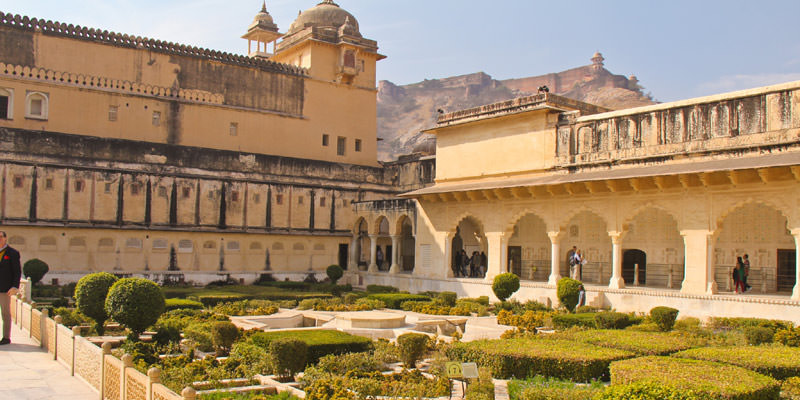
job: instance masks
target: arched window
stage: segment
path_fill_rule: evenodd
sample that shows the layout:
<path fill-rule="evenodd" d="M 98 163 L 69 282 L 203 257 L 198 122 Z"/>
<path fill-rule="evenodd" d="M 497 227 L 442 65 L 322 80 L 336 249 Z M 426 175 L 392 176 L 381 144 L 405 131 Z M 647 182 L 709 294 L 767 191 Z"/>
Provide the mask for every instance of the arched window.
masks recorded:
<path fill-rule="evenodd" d="M 304 251 L 305 249 L 305 247 L 303 243 L 299 243 L 299 242 L 293 244 L 293 250 L 298 251 Z"/>
<path fill-rule="evenodd" d="M 316 251 L 324 251 L 325 249 L 325 245 L 323 244 L 315 244 L 313 248 Z"/>
<path fill-rule="evenodd" d="M 206 241 L 205 243 L 204 241 L 203 248 L 206 249 L 215 249 L 216 247 L 216 243 L 213 241 Z"/>
<path fill-rule="evenodd" d="M 193 250 L 193 244 L 191 240 L 189 240 L 183 239 L 185 240 L 180 240 L 178 244 L 178 251 L 184 253 L 191 253 Z"/>
<path fill-rule="evenodd" d="M 165 239 L 155 239 L 153 242 L 152 247 L 154 250 L 161 249 L 166 249 L 168 245 L 168 241 Z"/>
<path fill-rule="evenodd" d="M 48 119 L 49 103 L 49 97 L 47 93 L 39 92 L 29 92 L 26 97 L 26 118 L 39 119 L 44 120 Z"/>
<path fill-rule="evenodd" d="M 39 245 L 42 246 L 54 246 L 56 245 L 56 241 L 54 237 L 41 237 L 39 241 Z"/>
<path fill-rule="evenodd" d="M 23 237 L 19 236 L 13 236 L 9 238 L 8 243 L 15 246 L 20 246 L 25 244 L 25 240 Z"/>
<path fill-rule="evenodd" d="M 227 250 L 232 251 L 239 251 L 240 249 L 240 245 L 238 241 L 231 241 L 227 242 Z"/>
<path fill-rule="evenodd" d="M 257 242 L 252 242 L 250 245 L 250 250 L 262 250 L 262 246 L 261 243 Z"/>
<path fill-rule="evenodd" d="M 272 245 L 272 249 L 276 251 L 279 251 L 284 249 L 283 243 L 277 242 Z"/>
<path fill-rule="evenodd" d="M 13 103 L 14 93 L 13 89 L 7 88 L 0 88 L 0 119 L 13 119 Z"/>
<path fill-rule="evenodd" d="M 69 239 L 69 246 L 72 248 L 77 247 L 81 247 L 79 248 L 85 247 L 86 243 L 86 242 L 84 237 L 74 237 Z"/>
<path fill-rule="evenodd" d="M 141 249 L 142 247 L 142 240 L 138 238 L 127 238 L 125 244 L 127 248 Z"/>

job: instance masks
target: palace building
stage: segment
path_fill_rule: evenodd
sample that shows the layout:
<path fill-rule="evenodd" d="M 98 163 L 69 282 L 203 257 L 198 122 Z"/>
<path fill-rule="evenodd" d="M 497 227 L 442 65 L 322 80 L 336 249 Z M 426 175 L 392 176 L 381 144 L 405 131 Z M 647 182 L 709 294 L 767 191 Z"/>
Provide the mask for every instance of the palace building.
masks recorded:
<path fill-rule="evenodd" d="M 523 286 L 514 297 L 556 303 L 556 281 L 569 274 L 567 255 L 575 245 L 588 260 L 579 273 L 591 304 L 626 311 L 647 311 L 658 304 L 677 308 L 686 316 L 752 316 L 800 320 L 800 272 L 797 268 L 800 238 L 800 82 L 616 111 L 546 93 L 440 115 L 428 132 L 436 136 L 436 156 L 408 155 L 388 164 L 376 161 L 376 64 L 383 58 L 376 42 L 363 37 L 355 17 L 330 0 L 302 12 L 283 34 L 264 6 L 243 34 L 249 55 L 243 56 L 94 29 L 0 13 L 0 221 L 25 259 L 39 258 L 51 265 L 46 280 L 71 282 L 94 270 L 200 284 L 225 278 L 250 283 L 264 274 L 294 279 L 323 274 L 330 263 L 348 267 L 345 280 L 355 285 L 388 284 L 410 291 L 451 290 L 463 296 L 492 295 L 491 280 L 502 271 L 519 275 Z M 461 251 L 486 255 L 486 271 L 472 277 L 457 276 L 454 266 Z M 731 273 L 737 257 L 750 257 L 749 293 L 734 295 Z"/>

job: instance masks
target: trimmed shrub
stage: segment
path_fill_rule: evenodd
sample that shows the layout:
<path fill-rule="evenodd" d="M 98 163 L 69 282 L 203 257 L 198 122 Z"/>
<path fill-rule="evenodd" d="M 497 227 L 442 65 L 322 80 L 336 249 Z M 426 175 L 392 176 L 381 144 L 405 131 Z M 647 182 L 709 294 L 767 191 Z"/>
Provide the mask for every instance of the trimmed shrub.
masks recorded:
<path fill-rule="evenodd" d="M 773 320 L 754 318 L 729 318 L 713 317 L 709 323 L 709 327 L 716 330 L 724 330 L 743 329 L 752 326 L 756 326 L 769 328 L 775 331 L 782 329 L 790 329 L 794 326 L 793 322 L 781 320 Z"/>
<path fill-rule="evenodd" d="M 782 394 L 783 398 L 791 400 L 800 400 L 800 378 L 796 377 L 792 377 L 785 380 L 782 384 Z"/>
<path fill-rule="evenodd" d="M 267 352 L 260 347 L 246 343 L 236 343 L 231 350 L 228 362 L 237 364 L 235 376 L 251 377 L 257 374 L 266 375 L 271 373 L 271 367 L 269 363 L 269 357 Z"/>
<path fill-rule="evenodd" d="M 158 286 L 152 281 L 141 278 L 123 278 L 112 284 L 105 302 L 105 309 L 110 318 L 124 325 L 131 330 L 131 338 L 137 341 L 140 334 L 148 327 L 154 324 L 165 310 L 165 301 L 163 295 Z"/>
<path fill-rule="evenodd" d="M 749 345 L 757 345 L 769 343 L 773 342 L 774 335 L 774 331 L 768 328 L 764 327 L 758 327 L 756 326 L 752 327 L 746 327 L 743 331 Z"/>
<path fill-rule="evenodd" d="M 41 260 L 36 258 L 29 260 L 25 262 L 23 266 L 22 271 L 25 277 L 29 278 L 34 285 L 41 281 L 41 280 L 49 270 L 48 264 Z"/>
<path fill-rule="evenodd" d="M 385 304 L 387 308 L 396 309 L 402 309 L 402 303 L 408 301 L 431 301 L 431 298 L 427 296 L 421 295 L 402 293 L 380 293 L 378 294 L 370 294 L 368 298 L 382 301 Z"/>
<path fill-rule="evenodd" d="M 535 376 L 524 381 L 518 380 L 513 380 L 508 382 L 508 392 L 511 399 L 530 400 L 591 400 L 596 395 L 602 392 L 604 387 L 602 383 L 596 381 L 589 385 L 581 384 L 569 381 L 550 378 L 546 378 L 542 376 Z"/>
<path fill-rule="evenodd" d="M 214 350 L 213 339 L 211 332 L 212 323 L 206 322 L 204 323 L 193 323 L 187 326 L 183 330 L 183 334 L 185 338 L 194 342 L 197 349 L 204 352 L 209 352 Z"/>
<path fill-rule="evenodd" d="M 165 311 L 170 311 L 178 309 L 193 309 L 200 310 L 204 308 L 203 304 L 197 301 L 185 299 L 172 298 L 170 299 L 165 299 Z"/>
<path fill-rule="evenodd" d="M 676 309 L 668 307 L 659 306 L 654 308 L 650 310 L 650 316 L 653 322 L 657 324 L 660 330 L 666 332 L 672 330 L 676 320 L 679 311 Z"/>
<path fill-rule="evenodd" d="M 552 325 L 553 312 L 539 311 L 527 311 L 521 315 L 517 315 L 506 310 L 502 310 L 498 313 L 497 318 L 498 324 L 518 327 L 518 328 L 523 331 L 536 333 L 538 327 Z"/>
<path fill-rule="evenodd" d="M 343 276 L 344 271 L 341 266 L 334 264 L 327 267 L 326 273 L 332 284 L 336 284 L 339 279 Z"/>
<path fill-rule="evenodd" d="M 312 364 L 317 363 L 320 358 L 326 355 L 365 352 L 371 349 L 372 341 L 367 338 L 353 335 L 343 332 L 332 330 L 291 330 L 287 331 L 259 332 L 252 334 L 247 341 L 265 349 L 269 349 L 269 343 L 279 338 L 291 337 L 304 341 L 308 346 L 307 363 Z"/>
<path fill-rule="evenodd" d="M 418 333 L 406 333 L 401 335 L 397 339 L 397 344 L 400 358 L 403 363 L 405 368 L 415 368 L 417 361 L 423 358 L 428 349 L 430 339 L 427 335 Z"/>
<path fill-rule="evenodd" d="M 561 305 L 571 312 L 574 312 L 579 300 L 579 288 L 582 284 L 581 282 L 568 277 L 564 277 L 557 282 L 557 296 Z"/>
<path fill-rule="evenodd" d="M 249 294 L 229 294 L 215 295 L 199 296 L 198 299 L 204 306 L 210 308 L 215 306 L 220 303 L 226 303 L 247 300 L 270 300 L 274 301 L 287 300 L 294 300 L 299 301 L 310 298 L 329 298 L 334 297 L 329 294 L 311 293 L 288 293 L 276 294 L 265 294 L 261 295 L 257 294 L 253 295 Z"/>
<path fill-rule="evenodd" d="M 778 399 L 780 388 L 777 381 L 769 377 L 732 365 L 714 362 L 667 357 L 650 356 L 611 363 L 611 386 L 630 384 L 640 382 L 652 382 L 685 392 L 694 391 L 696 398 L 729 399 Z"/>
<path fill-rule="evenodd" d="M 218 352 L 227 353 L 231 348 L 233 344 L 240 336 L 240 331 L 233 323 L 226 321 L 220 321 L 213 324 L 211 328 L 212 343 Z"/>
<path fill-rule="evenodd" d="M 448 306 L 452 307 L 456 306 L 457 298 L 457 292 L 445 291 L 440 293 L 435 297 L 441 300 Z"/>
<path fill-rule="evenodd" d="M 581 314 L 555 314 L 552 316 L 553 328 L 561 330 L 576 326 L 581 327 L 592 328 L 596 327 L 595 317 L 596 313 L 585 313 Z"/>
<path fill-rule="evenodd" d="M 628 314 L 609 311 L 607 312 L 600 312 L 595 314 L 595 324 L 598 329 L 623 329 L 635 323 L 633 322 Z"/>
<path fill-rule="evenodd" d="M 104 323 L 109 317 L 105 307 L 106 298 L 110 289 L 119 279 L 115 276 L 106 272 L 100 272 L 87 275 L 81 278 L 76 285 L 75 291 L 76 307 L 82 314 L 87 316 L 95 321 L 95 329 L 99 335 L 104 335 Z"/>
<path fill-rule="evenodd" d="M 484 367 L 490 368 L 494 377 L 502 379 L 516 378 L 521 379 L 538 375 L 583 382 L 587 382 L 594 379 L 601 379 L 608 376 L 608 369 L 610 362 L 633 357 L 633 353 L 621 350 L 600 347 L 589 344 L 566 340 L 534 338 L 518 338 L 499 340 L 483 340 L 456 343 L 446 348 L 446 355 L 452 360 L 459 360 L 465 362 L 475 362 Z"/>
<path fill-rule="evenodd" d="M 698 392 L 694 390 L 688 390 L 676 388 L 657 382 L 642 381 L 630 384 L 609 386 L 606 390 L 599 394 L 592 400 L 715 400 L 715 398 L 708 394 Z"/>
<path fill-rule="evenodd" d="M 391 286 L 381 285 L 367 285 L 366 290 L 366 292 L 370 294 L 389 293 L 395 293 L 399 292 L 399 289 L 395 287 Z"/>
<path fill-rule="evenodd" d="M 231 316 L 243 316 L 270 315 L 278 312 L 280 307 L 293 308 L 298 304 L 293 300 L 285 300 L 278 302 L 267 300 L 244 300 L 236 302 L 218 304 L 212 309 L 216 313 Z"/>
<path fill-rule="evenodd" d="M 283 378 L 292 378 L 305 367 L 307 358 L 308 346 L 304 341 L 295 338 L 287 337 L 274 340 L 269 344 L 268 351 L 269 359 L 273 372 Z"/>
<path fill-rule="evenodd" d="M 563 338 L 591 344 L 596 346 L 612 348 L 633 352 L 642 355 L 666 355 L 699 346 L 704 345 L 704 341 L 691 336 L 660 332 L 642 332 L 630 330 L 588 330 L 575 332 L 565 332 L 556 334 L 558 338 Z"/>
<path fill-rule="evenodd" d="M 790 377 L 800 376 L 800 348 L 789 347 L 778 345 L 764 345 L 760 346 L 725 346 L 696 348 L 673 354 L 673 357 L 687 358 L 691 359 L 721 362 L 738 366 L 778 379 L 784 379 Z"/>
<path fill-rule="evenodd" d="M 782 329 L 777 331 L 774 337 L 774 341 L 778 343 L 782 344 L 786 346 L 796 347 L 800 347 L 800 327 L 796 327 L 798 328 Z"/>
<path fill-rule="evenodd" d="M 493 281 L 492 288 L 495 295 L 500 301 L 504 301 L 520 288 L 520 281 L 518 276 L 512 273 L 503 273 L 496 276 Z"/>

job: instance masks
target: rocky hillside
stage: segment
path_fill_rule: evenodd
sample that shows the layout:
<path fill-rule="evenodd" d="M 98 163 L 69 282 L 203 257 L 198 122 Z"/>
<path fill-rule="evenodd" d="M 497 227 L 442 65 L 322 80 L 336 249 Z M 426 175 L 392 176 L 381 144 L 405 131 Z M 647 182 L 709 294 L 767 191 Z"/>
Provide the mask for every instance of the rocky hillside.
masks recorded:
<path fill-rule="evenodd" d="M 604 68 L 602 56 L 598 53 L 592 59 L 592 64 L 556 73 L 532 77 L 499 81 L 482 72 L 472 74 L 441 79 L 426 80 L 422 82 L 401 86 L 385 80 L 379 83 L 377 112 L 378 136 L 381 140 L 378 145 L 378 156 L 381 161 L 395 160 L 401 155 L 416 152 L 433 153 L 435 145 L 434 138 L 430 135 L 420 134 L 421 130 L 431 127 L 435 122 L 438 108 L 447 112 L 491 103 L 536 93 L 539 86 L 547 86 L 551 92 L 612 109 L 620 109 L 646 105 L 655 103 L 651 97 L 644 95 L 635 76 L 614 75 Z"/>

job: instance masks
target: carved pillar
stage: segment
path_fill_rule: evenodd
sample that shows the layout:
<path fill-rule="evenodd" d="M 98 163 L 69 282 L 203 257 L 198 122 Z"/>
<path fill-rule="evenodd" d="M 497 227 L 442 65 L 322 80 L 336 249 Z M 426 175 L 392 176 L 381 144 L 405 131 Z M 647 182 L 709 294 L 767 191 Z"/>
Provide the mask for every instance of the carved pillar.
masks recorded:
<path fill-rule="evenodd" d="M 444 263 L 445 273 L 444 275 L 448 278 L 454 278 L 453 268 L 454 258 L 452 251 L 452 240 L 455 234 L 454 232 L 447 231 L 449 232 L 443 232 L 442 234 L 444 242 L 442 247 L 444 248 Z"/>
<path fill-rule="evenodd" d="M 792 296 L 792 300 L 800 300 L 800 228 L 791 229 L 791 233 L 795 240 L 796 252 L 795 275 L 795 284 Z"/>
<path fill-rule="evenodd" d="M 624 280 L 622 276 L 622 251 L 621 249 L 623 232 L 612 231 L 608 233 L 612 241 L 612 275 L 609 282 L 609 288 L 616 289 L 624 288 L 625 286 Z"/>
<path fill-rule="evenodd" d="M 348 265 L 348 271 L 354 272 L 358 270 L 358 255 L 357 248 L 359 239 L 358 234 L 353 234 L 350 247 Z"/>
<path fill-rule="evenodd" d="M 556 285 L 561 278 L 560 273 L 560 244 L 559 246 L 560 231 L 553 231 L 551 232 L 547 232 L 551 242 L 551 272 L 548 281 L 548 285 Z"/>
<path fill-rule="evenodd" d="M 399 256 L 400 252 L 399 246 L 400 240 L 400 235 L 391 235 L 392 244 L 391 265 L 389 270 L 390 274 L 398 274 L 400 271 L 400 267 L 398 261 Z"/>
<path fill-rule="evenodd" d="M 685 257 L 685 266 L 684 279 L 681 289 L 681 293 L 698 294 L 713 294 L 717 293 L 717 285 L 714 278 L 713 241 L 713 231 L 701 229 L 685 230 L 680 232 L 684 239 Z"/>
<path fill-rule="evenodd" d="M 369 272 L 378 272 L 378 267 L 376 257 L 377 243 L 378 235 L 369 235 L 370 241 L 370 261 L 368 269 Z"/>
<path fill-rule="evenodd" d="M 494 280 L 494 277 L 504 272 L 507 265 L 507 245 L 509 237 L 505 232 L 487 232 L 485 235 L 487 239 L 488 255 L 487 253 L 488 263 L 488 267 L 485 280 L 490 282 Z"/>

